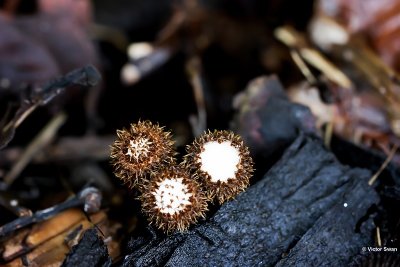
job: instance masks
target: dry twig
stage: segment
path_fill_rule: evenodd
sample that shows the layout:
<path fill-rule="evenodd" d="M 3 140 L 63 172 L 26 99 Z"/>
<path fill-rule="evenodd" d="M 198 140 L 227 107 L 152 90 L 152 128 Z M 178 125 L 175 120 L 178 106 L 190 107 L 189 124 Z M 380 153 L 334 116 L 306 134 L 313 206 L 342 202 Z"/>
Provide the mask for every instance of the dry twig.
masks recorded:
<path fill-rule="evenodd" d="M 0 125 L 0 149 L 4 148 L 12 139 L 14 136 L 15 131 L 22 122 L 38 107 L 46 105 L 66 89 L 73 86 L 92 87 L 96 85 L 100 80 L 101 77 L 95 67 L 90 65 L 85 67 L 75 70 L 62 77 L 50 82 L 42 88 L 34 90 L 27 90 L 22 93 L 26 95 L 21 96 L 21 103 L 13 118 L 4 126 Z"/>
<path fill-rule="evenodd" d="M 60 113 L 52 119 L 32 141 L 12 168 L 9 173 L 8 172 L 4 178 L 4 182 L 8 185 L 11 185 L 14 181 L 28 164 L 37 152 L 41 150 L 49 144 L 54 138 L 59 128 L 63 125 L 66 120 L 66 116 L 64 113 Z"/>
<path fill-rule="evenodd" d="M 195 56 L 188 60 L 186 67 L 190 82 L 192 86 L 194 96 L 198 112 L 197 117 L 193 115 L 190 117 L 190 121 L 193 131 L 194 136 L 200 136 L 207 128 L 207 116 L 205 104 L 204 93 L 204 89 L 202 84 L 201 73 L 201 62 L 199 57 Z"/>
<path fill-rule="evenodd" d="M 89 187 L 84 189 L 77 194 L 62 203 L 52 207 L 42 210 L 36 212 L 31 216 L 21 217 L 7 224 L 0 227 L 0 239 L 1 239 L 17 230 L 29 225 L 35 223 L 43 221 L 60 213 L 60 212 L 73 207 L 83 206 L 84 211 L 89 213 L 93 213 L 99 211 L 101 203 L 101 193 L 97 188 Z"/>
<path fill-rule="evenodd" d="M 398 145 L 394 145 L 392 149 L 384 162 L 376 173 L 372 176 L 368 182 L 368 183 L 371 187 L 373 184 L 382 172 L 387 166 L 393 158 L 398 149 Z"/>

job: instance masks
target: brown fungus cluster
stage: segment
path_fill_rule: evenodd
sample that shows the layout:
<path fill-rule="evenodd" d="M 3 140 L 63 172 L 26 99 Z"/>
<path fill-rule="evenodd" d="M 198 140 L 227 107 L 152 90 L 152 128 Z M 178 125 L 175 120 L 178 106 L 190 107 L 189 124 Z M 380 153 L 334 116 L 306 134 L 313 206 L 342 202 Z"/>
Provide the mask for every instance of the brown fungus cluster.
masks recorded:
<path fill-rule="evenodd" d="M 207 201 L 217 200 L 220 204 L 235 197 L 249 185 L 249 180 L 253 173 L 253 163 L 248 150 L 240 136 L 228 131 L 210 131 L 195 139 L 193 143 L 187 147 L 187 154 L 181 164 L 176 164 L 174 145 L 170 134 L 161 127 L 148 121 L 139 122 L 135 124 L 131 124 L 130 128 L 117 131 L 118 138 L 111 147 L 111 162 L 114 167 L 115 175 L 131 188 L 139 189 L 143 213 L 147 215 L 149 222 L 166 233 L 177 231 L 185 231 L 193 224 L 197 222 L 200 218 L 204 218 L 207 210 Z"/>

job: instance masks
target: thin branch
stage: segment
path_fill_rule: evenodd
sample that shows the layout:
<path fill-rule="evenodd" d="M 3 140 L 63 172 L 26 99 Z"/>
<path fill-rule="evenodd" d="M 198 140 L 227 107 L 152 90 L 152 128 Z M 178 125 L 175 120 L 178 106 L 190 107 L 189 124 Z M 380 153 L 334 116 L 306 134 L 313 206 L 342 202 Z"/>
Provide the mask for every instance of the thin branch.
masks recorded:
<path fill-rule="evenodd" d="M 92 87 L 96 85 L 101 79 L 100 75 L 95 67 L 88 65 L 88 66 L 75 70 L 65 75 L 48 83 L 42 88 L 31 90 L 28 89 L 24 91 L 20 106 L 11 120 L 3 127 L 0 126 L 0 149 L 4 148 L 14 137 L 15 131 L 22 122 L 34 111 L 40 106 L 46 105 L 66 89 L 73 86 Z"/>
<path fill-rule="evenodd" d="M 8 172 L 4 178 L 4 182 L 8 185 L 11 185 L 36 154 L 37 152 L 41 150 L 49 144 L 54 138 L 59 128 L 64 124 L 66 120 L 66 116 L 64 113 L 60 113 L 51 120 L 39 134 L 35 137 L 21 156 L 12 168 L 9 173 Z"/>
<path fill-rule="evenodd" d="M 371 187 L 373 184 L 377 179 L 382 172 L 387 166 L 393 158 L 398 148 L 398 144 L 394 145 L 388 156 L 377 172 L 372 176 L 368 182 L 368 183 Z"/>
<path fill-rule="evenodd" d="M 101 203 L 101 193 L 97 188 L 93 187 L 89 187 L 84 189 L 77 194 L 63 202 L 59 204 L 46 209 L 35 212 L 32 216 L 27 216 L 21 217 L 11 222 L 0 227 L 0 239 L 14 232 L 19 229 L 23 228 L 31 224 L 43 221 L 48 219 L 69 208 L 80 206 L 82 206 L 85 212 L 93 213 L 99 211 Z"/>
<path fill-rule="evenodd" d="M 207 128 L 207 116 L 205 104 L 204 93 L 204 89 L 202 84 L 201 73 L 201 62 L 198 56 L 194 56 L 188 61 L 186 66 L 190 82 L 192 86 L 194 96 L 198 112 L 197 117 L 191 116 L 190 121 L 193 130 L 194 136 L 200 136 Z"/>

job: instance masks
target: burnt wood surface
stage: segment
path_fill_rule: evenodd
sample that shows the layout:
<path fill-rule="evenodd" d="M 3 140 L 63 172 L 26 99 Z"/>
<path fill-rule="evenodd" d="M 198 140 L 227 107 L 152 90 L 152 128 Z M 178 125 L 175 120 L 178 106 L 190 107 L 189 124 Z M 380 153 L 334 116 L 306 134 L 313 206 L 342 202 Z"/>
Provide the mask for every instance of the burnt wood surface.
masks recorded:
<path fill-rule="evenodd" d="M 111 266 L 111 259 L 107 251 L 107 247 L 99 236 L 96 229 L 93 228 L 86 231 L 83 236 L 79 243 L 73 247 L 71 251 L 67 256 L 62 265 L 62 267 L 88 266 Z"/>
<path fill-rule="evenodd" d="M 341 202 L 337 204 L 319 219 L 304 235 L 291 251 L 288 256 L 281 260 L 276 266 L 282 267 L 285 266 L 347 266 L 353 257 L 361 252 L 363 247 L 366 247 L 374 243 L 370 239 L 371 232 L 374 228 L 372 218 L 365 217 L 366 221 L 360 220 L 366 213 L 369 206 L 377 200 L 375 193 L 371 194 L 371 190 L 365 182 L 355 180 L 350 182 Z"/>
<path fill-rule="evenodd" d="M 367 170 L 350 168 L 339 163 L 333 154 L 324 148 L 321 140 L 317 138 L 301 135 L 286 151 L 281 159 L 265 174 L 263 178 L 233 200 L 221 206 L 209 220 L 198 225 L 186 233 L 165 236 L 155 233 L 133 238 L 130 243 L 130 254 L 124 258 L 123 266 L 285 266 L 299 264 L 305 266 L 344 266 L 349 263 L 352 257 L 360 253 L 363 246 L 373 245 L 372 234 L 373 227 L 372 214 L 368 214 L 368 209 L 379 201 L 379 197 L 373 188 L 366 183 L 372 174 Z"/>

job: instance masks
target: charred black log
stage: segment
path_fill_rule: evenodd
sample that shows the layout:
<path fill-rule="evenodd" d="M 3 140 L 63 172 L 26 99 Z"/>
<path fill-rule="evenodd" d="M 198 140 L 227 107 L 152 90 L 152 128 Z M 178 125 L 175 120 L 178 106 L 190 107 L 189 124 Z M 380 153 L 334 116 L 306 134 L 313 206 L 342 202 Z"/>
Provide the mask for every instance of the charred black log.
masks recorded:
<path fill-rule="evenodd" d="M 74 266 L 111 266 L 111 259 L 108 254 L 107 247 L 98 235 L 97 230 L 92 228 L 86 231 L 81 240 L 77 245 L 73 247 L 71 252 L 67 256 L 65 260 L 62 265 L 63 267 Z"/>
<path fill-rule="evenodd" d="M 339 266 L 349 262 L 351 257 L 359 253 L 362 247 L 372 243 L 371 236 L 372 222 L 367 211 L 369 207 L 378 202 L 379 198 L 374 189 L 368 186 L 367 182 L 371 175 L 367 170 L 354 169 L 341 165 L 330 152 L 325 149 L 318 138 L 300 136 L 287 150 L 279 162 L 256 184 L 240 195 L 234 200 L 223 205 L 210 220 L 184 234 L 177 234 L 167 237 L 154 235 L 150 237 L 139 237 L 131 241 L 131 254 L 125 258 L 123 266 L 271 266 L 289 261 L 299 255 L 321 265 L 331 264 Z M 331 256 L 327 258 L 328 250 L 339 246 L 346 242 L 346 251 L 342 253 L 343 258 Z M 302 242 L 314 242 L 302 247 Z M 281 257 L 289 252 L 287 259 Z"/>
<path fill-rule="evenodd" d="M 290 252 L 289 255 L 279 262 L 276 266 L 333 266 L 346 266 L 355 254 L 356 255 L 369 245 L 371 245 L 370 234 L 374 227 L 371 217 L 365 221 L 359 220 L 367 213 L 367 209 L 377 200 L 375 193 L 371 195 L 371 189 L 365 181 L 358 181 L 355 179 L 348 185 L 350 188 L 343 196 L 342 202 L 338 203 L 318 220 L 311 229 L 306 232 L 305 234 Z"/>

